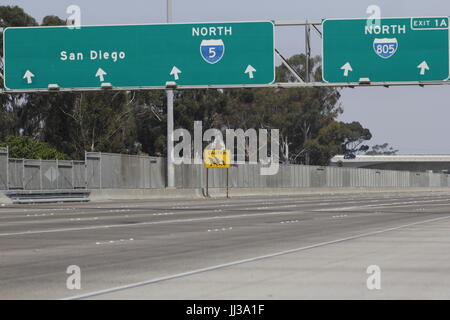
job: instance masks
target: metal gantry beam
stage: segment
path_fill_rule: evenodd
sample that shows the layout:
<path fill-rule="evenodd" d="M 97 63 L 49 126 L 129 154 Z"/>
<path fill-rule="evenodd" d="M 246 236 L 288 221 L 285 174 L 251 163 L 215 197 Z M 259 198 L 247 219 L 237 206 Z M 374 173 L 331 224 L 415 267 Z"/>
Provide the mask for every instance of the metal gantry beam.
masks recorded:
<path fill-rule="evenodd" d="M 322 20 L 277 20 L 274 22 L 275 26 L 293 26 L 320 25 L 322 24 Z"/>
<path fill-rule="evenodd" d="M 450 85 L 450 81 L 437 81 L 419 82 L 375 82 L 367 83 L 351 82 L 335 83 L 313 82 L 302 82 L 304 83 L 296 82 L 288 82 L 258 85 L 201 85 L 189 86 L 177 85 L 175 89 L 179 90 L 210 89 L 223 89 L 246 88 L 302 88 L 325 87 L 351 88 L 360 87 L 379 87 L 402 86 L 418 86 L 441 85 Z M 162 86 L 158 87 L 113 87 L 109 89 L 95 88 L 86 88 L 82 89 L 72 88 L 62 88 L 57 91 L 51 91 L 52 92 L 82 92 L 103 91 L 107 90 L 116 91 L 156 90 L 166 90 L 167 86 Z M 33 90 L 4 90 L 4 93 L 48 93 L 50 90 L 44 89 L 37 89 Z"/>
<path fill-rule="evenodd" d="M 300 83 L 304 83 L 305 82 L 304 80 L 294 69 L 288 62 L 281 54 L 276 48 L 275 51 L 276 55 L 280 58 L 283 64 L 294 76 Z"/>
<path fill-rule="evenodd" d="M 312 81 L 313 82 L 305 81 L 288 64 L 278 50 L 274 52 L 279 56 L 284 64 L 299 82 L 279 83 L 256 85 L 177 85 L 175 89 L 180 90 L 209 89 L 257 88 L 303 88 L 326 87 L 346 88 L 367 87 L 377 87 L 404 86 L 423 86 L 449 85 L 450 81 L 426 81 L 382 82 L 353 82 L 331 83 Z M 310 39 L 310 34 L 311 26 L 321 36 L 323 35 L 317 27 L 322 25 L 322 20 L 277 20 L 273 22 L 277 27 L 292 26 L 305 26 L 305 55 L 311 54 Z M 57 91 L 52 89 L 52 92 L 85 92 L 111 90 L 111 91 L 150 90 L 166 90 L 167 86 L 158 86 L 156 87 L 131 87 L 85 88 L 81 89 L 77 88 L 59 88 Z M 0 87 L 0 94 L 15 93 L 43 93 L 51 91 L 46 89 L 16 90 L 7 90 Z M 167 21 L 172 23 L 172 0 L 166 0 L 167 4 Z"/>

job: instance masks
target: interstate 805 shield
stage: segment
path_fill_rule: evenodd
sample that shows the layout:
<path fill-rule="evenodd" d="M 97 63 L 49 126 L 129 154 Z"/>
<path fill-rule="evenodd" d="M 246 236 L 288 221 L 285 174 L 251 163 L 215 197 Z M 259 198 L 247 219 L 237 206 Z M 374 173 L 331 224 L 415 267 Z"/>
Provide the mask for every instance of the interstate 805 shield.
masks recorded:
<path fill-rule="evenodd" d="M 373 45 L 375 52 L 378 56 L 382 58 L 387 59 L 391 57 L 397 52 L 398 46 L 398 42 L 396 38 L 385 38 L 381 39 L 377 38 L 374 41 Z"/>

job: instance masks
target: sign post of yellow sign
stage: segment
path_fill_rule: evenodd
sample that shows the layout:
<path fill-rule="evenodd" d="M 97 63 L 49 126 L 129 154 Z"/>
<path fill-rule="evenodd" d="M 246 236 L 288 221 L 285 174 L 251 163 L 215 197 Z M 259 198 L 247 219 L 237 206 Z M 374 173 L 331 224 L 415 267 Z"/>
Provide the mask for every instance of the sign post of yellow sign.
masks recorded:
<path fill-rule="evenodd" d="M 204 150 L 203 160 L 206 171 L 206 193 L 209 198 L 209 191 L 208 184 L 209 186 L 208 169 L 211 168 L 226 168 L 226 195 L 229 199 L 229 184 L 228 169 L 230 168 L 231 160 L 231 154 L 230 150 L 220 149 L 212 149 L 210 150 Z"/>
<path fill-rule="evenodd" d="M 210 150 L 204 150 L 204 160 L 203 160 L 205 169 L 206 168 L 230 168 L 230 163 L 231 155 L 230 150 L 217 150 L 214 149 Z"/>

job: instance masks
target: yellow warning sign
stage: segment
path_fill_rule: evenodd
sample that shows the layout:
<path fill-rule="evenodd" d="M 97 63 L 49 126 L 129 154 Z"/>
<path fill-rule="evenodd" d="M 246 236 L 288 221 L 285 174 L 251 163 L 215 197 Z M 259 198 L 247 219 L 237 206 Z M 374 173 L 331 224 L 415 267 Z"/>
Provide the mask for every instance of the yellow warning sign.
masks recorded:
<path fill-rule="evenodd" d="M 230 154 L 230 150 L 216 150 L 212 149 L 214 150 L 204 150 L 204 167 L 207 168 L 230 168 L 230 161 L 231 157 Z"/>

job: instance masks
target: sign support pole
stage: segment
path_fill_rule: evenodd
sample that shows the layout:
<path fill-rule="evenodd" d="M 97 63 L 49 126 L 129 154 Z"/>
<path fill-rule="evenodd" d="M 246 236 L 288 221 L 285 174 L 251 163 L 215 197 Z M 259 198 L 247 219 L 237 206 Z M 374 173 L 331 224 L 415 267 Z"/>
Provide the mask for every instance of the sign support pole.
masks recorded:
<path fill-rule="evenodd" d="M 170 88 L 166 89 L 167 101 L 167 188 L 174 188 L 175 186 L 174 168 L 173 157 L 174 157 L 173 152 L 173 139 L 174 121 L 173 108 L 174 94 L 174 90 Z"/>
<path fill-rule="evenodd" d="M 209 177 L 208 172 L 209 174 L 209 170 L 207 167 L 206 169 L 206 196 L 209 197 Z"/>
<path fill-rule="evenodd" d="M 306 24 L 305 27 L 305 46 L 306 64 L 305 63 L 306 71 L 305 81 L 310 83 L 310 64 L 309 66 L 311 54 L 310 39 L 310 34 L 311 26 L 308 24 Z"/>
<path fill-rule="evenodd" d="M 175 183 L 173 157 L 173 140 L 174 120 L 173 107 L 174 93 L 173 88 L 166 88 L 167 104 L 167 188 L 175 188 Z M 172 0 L 166 0 L 166 22 L 171 24 L 172 20 Z"/>
<path fill-rule="evenodd" d="M 229 197 L 229 170 L 230 169 L 226 168 L 226 196 L 228 200 Z"/>
<path fill-rule="evenodd" d="M 167 23 L 171 23 L 172 21 L 172 0 L 166 0 L 167 19 Z"/>
<path fill-rule="evenodd" d="M 2 78 L 3 83 L 3 87 L 0 87 L 0 94 L 3 94 L 5 90 L 4 87 L 4 80 L 5 82 L 4 73 L 4 57 L 2 56 L 0 56 L 0 59 L 2 70 L 0 73 L 0 77 Z M 0 37 L 3 34 L 4 30 L 4 28 L 0 28 Z M 4 51 L 3 54 L 4 56 Z"/>

